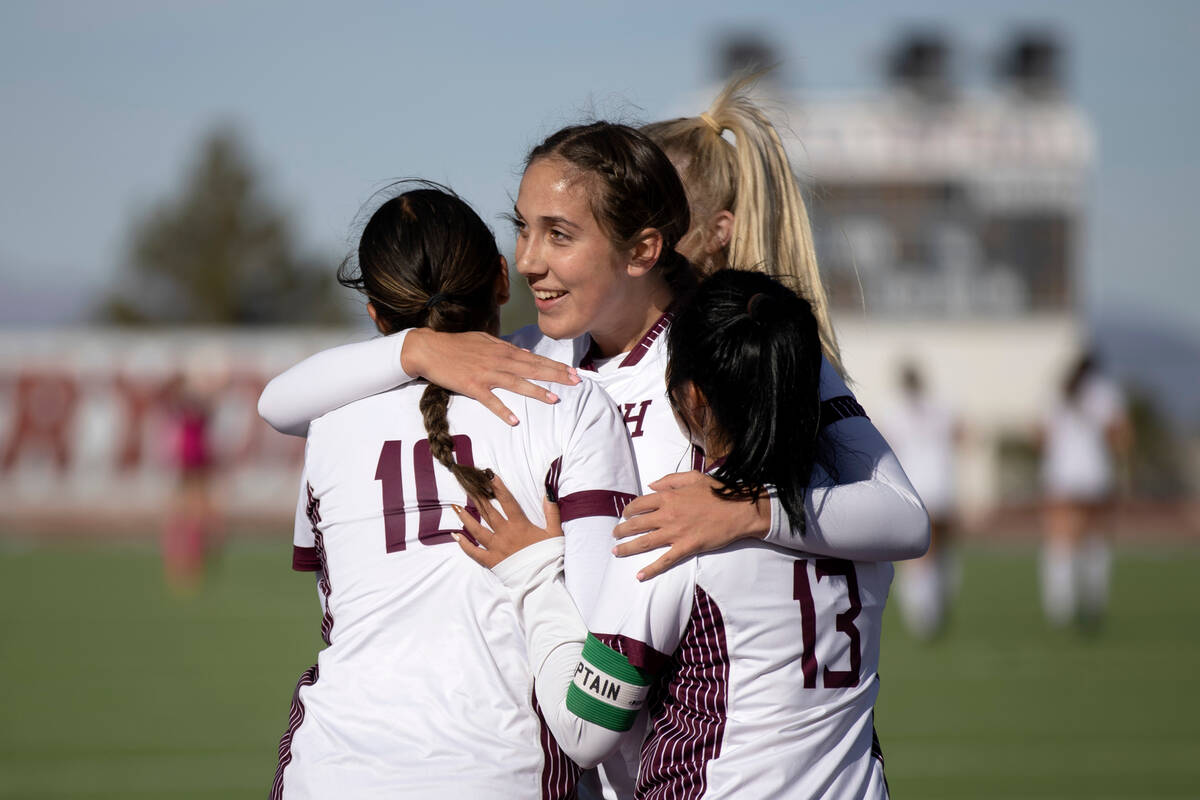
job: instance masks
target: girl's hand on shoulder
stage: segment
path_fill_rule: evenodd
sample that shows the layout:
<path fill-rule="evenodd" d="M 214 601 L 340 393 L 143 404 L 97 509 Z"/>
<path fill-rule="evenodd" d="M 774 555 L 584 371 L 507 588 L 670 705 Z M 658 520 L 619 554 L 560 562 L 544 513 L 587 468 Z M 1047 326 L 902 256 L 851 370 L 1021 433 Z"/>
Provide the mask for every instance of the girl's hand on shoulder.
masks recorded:
<path fill-rule="evenodd" d="M 547 527 L 541 528 L 529 521 L 518 503 L 498 476 L 492 480 L 493 490 L 500 505 L 499 510 L 487 498 L 471 498 L 482 519 L 478 521 L 462 507 L 452 506 L 469 537 L 454 533 L 453 537 L 467 555 L 480 564 L 491 569 L 511 555 L 537 542 L 563 535 L 557 504 L 546 498 L 543 502 Z"/>
<path fill-rule="evenodd" d="M 484 332 L 445 333 L 421 328 L 410 331 L 405 339 L 401 355 L 402 367 L 406 373 L 422 377 L 451 391 L 471 398 L 481 403 L 497 416 L 511 425 L 518 425 L 518 419 L 494 393 L 494 389 L 501 388 L 550 404 L 557 402 L 557 395 L 531 382 L 538 379 L 572 386 L 580 381 L 575 368 L 529 352 Z"/>
<path fill-rule="evenodd" d="M 650 484 L 654 492 L 635 499 L 623 511 L 624 520 L 613 529 L 615 538 L 638 537 L 617 545 L 613 551 L 618 557 L 625 557 L 668 546 L 668 551 L 637 574 L 638 580 L 647 580 L 663 572 L 691 555 L 717 550 L 743 538 L 763 538 L 770 529 L 770 506 L 765 494 L 756 502 L 723 499 L 712 491 L 721 486 L 718 481 L 697 471 L 672 474 Z"/>

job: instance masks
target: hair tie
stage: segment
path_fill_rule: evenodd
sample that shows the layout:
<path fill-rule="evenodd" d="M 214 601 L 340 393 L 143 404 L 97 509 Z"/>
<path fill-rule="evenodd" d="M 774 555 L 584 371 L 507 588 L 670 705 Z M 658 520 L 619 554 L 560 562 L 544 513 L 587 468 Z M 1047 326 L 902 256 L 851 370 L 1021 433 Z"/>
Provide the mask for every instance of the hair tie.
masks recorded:
<path fill-rule="evenodd" d="M 756 312 L 761 306 L 763 302 L 769 299 L 768 295 L 761 293 L 756 293 L 749 298 L 747 305 L 746 312 L 751 319 L 757 321 Z"/>
<path fill-rule="evenodd" d="M 424 309 L 429 310 L 440 303 L 449 299 L 449 295 L 439 292 L 429 297 L 429 299 L 424 304 Z"/>
<path fill-rule="evenodd" d="M 700 114 L 699 118 L 719 136 L 723 133 L 724 128 L 716 122 L 714 118 L 706 111 Z"/>

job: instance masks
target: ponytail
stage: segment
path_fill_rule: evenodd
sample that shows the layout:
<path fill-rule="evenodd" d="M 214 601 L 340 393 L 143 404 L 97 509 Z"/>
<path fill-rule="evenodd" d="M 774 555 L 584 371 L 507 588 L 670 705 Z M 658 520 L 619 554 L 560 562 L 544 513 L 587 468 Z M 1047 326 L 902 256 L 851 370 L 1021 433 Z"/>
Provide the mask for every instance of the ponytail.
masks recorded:
<path fill-rule="evenodd" d="M 807 209 L 778 132 L 748 94 L 761 72 L 734 77 L 724 88 L 706 112 L 700 116 L 653 123 L 642 129 L 679 164 L 697 225 L 687 237 L 704 238 L 703 223 L 721 210 L 729 210 L 735 215 L 728 247 L 709 265 L 710 269 L 730 268 L 763 271 L 767 269 L 809 301 L 818 326 L 823 354 L 840 374 L 845 374 L 816 257 Z M 736 146 L 722 138 L 725 131 L 732 133 Z"/>
<path fill-rule="evenodd" d="M 759 498 L 766 484 L 774 484 L 783 508 L 791 519 L 802 519 L 804 497 L 815 462 L 825 466 L 832 460 L 818 448 L 821 349 L 811 304 L 763 273 L 729 269 L 718 272 L 702 281 L 693 300 L 678 313 L 668 332 L 668 396 L 682 419 L 689 417 L 680 401 L 687 383 L 697 388 L 716 430 L 711 432 L 726 447 L 725 459 L 712 475 L 723 485 L 716 493 L 727 498 Z"/>

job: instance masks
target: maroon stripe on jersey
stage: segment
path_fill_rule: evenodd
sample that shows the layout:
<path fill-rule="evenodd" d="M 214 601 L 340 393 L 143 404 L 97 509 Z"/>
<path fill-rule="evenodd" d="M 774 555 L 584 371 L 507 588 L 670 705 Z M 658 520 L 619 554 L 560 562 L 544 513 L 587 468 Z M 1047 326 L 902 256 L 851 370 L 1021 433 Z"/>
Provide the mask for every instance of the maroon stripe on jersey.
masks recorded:
<path fill-rule="evenodd" d="M 270 794 L 268 800 L 281 800 L 283 791 L 284 771 L 292 759 L 291 748 L 292 738 L 305 718 L 305 709 L 300 697 L 300 688 L 315 684 L 319 674 L 318 666 L 314 664 L 301 675 L 293 695 L 289 716 L 289 724 L 280 741 L 278 763 Z"/>
<path fill-rule="evenodd" d="M 626 657 L 632 665 L 644 670 L 657 674 L 667 668 L 671 661 L 671 657 L 660 652 L 640 641 L 620 635 L 592 633 L 593 635 L 605 645 Z"/>
<path fill-rule="evenodd" d="M 672 672 L 659 680 L 650 709 L 652 731 L 643 746 L 635 797 L 650 800 L 689 800 L 702 797 L 707 789 L 707 764 L 720 755 L 727 714 L 729 662 L 723 619 L 717 604 L 697 585 L 688 624 L 675 654 Z"/>
<path fill-rule="evenodd" d="M 705 456 L 703 448 L 693 444 L 692 449 L 692 469 L 698 471 L 704 472 Z"/>
<path fill-rule="evenodd" d="M 844 419 L 855 417 L 869 418 L 863 408 L 852 395 L 842 395 L 821 402 L 819 413 L 819 427 L 824 427 Z"/>
<path fill-rule="evenodd" d="M 670 312 L 666 312 L 656 321 L 642 338 L 622 361 L 619 366 L 623 368 L 638 364 L 649 350 L 654 341 L 669 327 L 674 315 Z"/>
<path fill-rule="evenodd" d="M 596 361 L 602 357 L 598 346 L 594 341 L 590 341 L 588 349 L 580 361 L 578 368 L 590 371 L 597 371 Z"/>
<path fill-rule="evenodd" d="M 559 482 L 561 477 L 562 461 L 561 455 L 552 462 L 547 472 L 545 479 L 545 484 L 546 496 L 554 502 L 558 502 Z"/>
<path fill-rule="evenodd" d="M 292 557 L 292 569 L 296 571 L 309 572 L 320 570 L 320 562 L 317 556 L 315 547 L 300 547 L 294 545 Z"/>
<path fill-rule="evenodd" d="M 872 718 L 872 734 L 871 755 L 879 761 L 881 768 L 884 772 L 883 776 L 885 792 L 885 797 L 890 798 L 890 788 L 886 776 L 885 761 L 881 745 Z"/>
<path fill-rule="evenodd" d="M 671 312 L 666 312 L 659 318 L 619 364 L 619 368 L 633 366 L 639 363 L 659 336 L 668 328 L 675 315 Z M 592 340 L 587 351 L 579 363 L 578 368 L 590 371 L 597 371 L 596 363 L 602 356 L 596 343 Z"/>
<path fill-rule="evenodd" d="M 325 610 L 321 625 L 321 633 L 323 641 L 327 644 L 331 644 L 331 633 L 334 622 L 329 601 L 332 590 L 327 560 L 323 540 L 323 534 L 318 526 L 321 519 L 319 510 L 320 500 L 314 496 L 311 484 L 307 484 L 307 496 L 306 515 L 309 521 L 314 536 L 315 550 L 319 569 L 322 575 L 318 582 L 318 586 L 325 599 Z"/>
<path fill-rule="evenodd" d="M 603 516 L 620 517 L 623 510 L 635 497 L 635 495 L 605 490 L 588 490 L 574 493 L 558 500 L 561 522 L 565 523 L 569 521 L 586 517 Z"/>
<path fill-rule="evenodd" d="M 543 768 L 541 778 L 541 800 L 575 800 L 577 796 L 577 785 L 582 771 L 580 767 L 573 762 L 558 745 L 546 723 L 534 692 L 531 700 L 539 722 L 539 738 L 543 755 Z"/>

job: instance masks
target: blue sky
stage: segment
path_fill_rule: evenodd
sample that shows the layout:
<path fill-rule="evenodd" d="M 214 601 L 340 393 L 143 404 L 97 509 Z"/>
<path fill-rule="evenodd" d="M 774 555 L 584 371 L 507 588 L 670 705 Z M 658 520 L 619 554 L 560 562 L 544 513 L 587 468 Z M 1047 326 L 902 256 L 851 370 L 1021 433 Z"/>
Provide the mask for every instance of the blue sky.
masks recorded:
<path fill-rule="evenodd" d="M 516 187 L 521 158 L 532 143 L 559 126 L 595 114 L 647 121 L 669 113 L 700 111 L 679 104 L 711 85 L 713 43 L 723 30 L 765 30 L 785 60 L 781 75 L 791 87 L 821 91 L 878 87 L 882 54 L 905 24 L 938 21 L 954 39 L 968 80 L 984 81 L 988 57 L 1016 24 L 1049 23 L 1067 39 L 1069 88 L 1099 132 L 1099 157 L 1092 184 L 1083 258 L 1087 304 L 1151 317 L 1200 337 L 1200 278 L 1194 186 L 1200 185 L 1200 106 L 1192 80 L 1200 71 L 1200 5 L 1182 2 L 1049 4 L 1008 0 L 970 3 L 778 2 L 432 4 L 268 2 L 9 2 L 0 7 L 0 176 L 0 323 L 62 320 L 80 307 L 116 274 L 132 216 L 174 190 L 204 134 L 223 121 L 240 129 L 274 196 L 291 209 L 304 243 L 336 258 L 346 247 L 350 221 L 371 192 L 389 178 L 417 175 L 448 183 L 476 205 L 505 241 L 509 236 L 496 219 Z"/>

